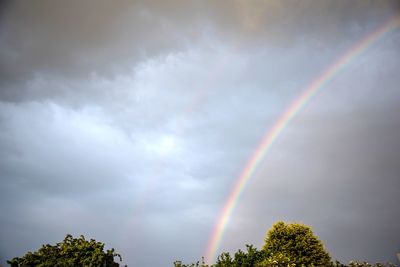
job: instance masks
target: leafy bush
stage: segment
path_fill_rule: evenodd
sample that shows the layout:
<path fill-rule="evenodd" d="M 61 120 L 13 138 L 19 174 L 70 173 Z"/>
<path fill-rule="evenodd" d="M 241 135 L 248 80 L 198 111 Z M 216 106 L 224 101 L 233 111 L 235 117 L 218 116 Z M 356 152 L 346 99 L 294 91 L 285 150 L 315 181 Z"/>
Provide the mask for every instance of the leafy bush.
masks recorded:
<path fill-rule="evenodd" d="M 190 264 L 184 264 L 180 261 L 175 261 L 174 263 L 174 267 L 210 267 L 210 266 L 205 264 L 204 259 L 205 258 L 202 258 L 202 262 L 200 264 L 199 260 L 195 265 L 194 263 Z"/>
<path fill-rule="evenodd" d="M 290 264 L 294 263 L 297 266 L 332 266 L 330 255 L 325 250 L 322 243 L 313 233 L 311 227 L 299 223 L 286 224 L 283 222 L 276 222 L 268 232 L 265 241 L 264 249 L 267 255 L 277 255 L 282 254 L 291 260 Z"/>
<path fill-rule="evenodd" d="M 295 267 L 296 265 L 289 257 L 284 254 L 280 253 L 278 254 L 272 254 L 267 258 L 257 264 L 256 267 Z"/>
<path fill-rule="evenodd" d="M 174 264 L 175 267 L 253 267 L 258 262 L 264 259 L 264 251 L 259 250 L 252 245 L 246 245 L 246 251 L 243 251 L 240 249 L 235 253 L 233 257 L 228 252 L 224 252 L 219 255 L 216 263 L 211 265 L 206 265 L 203 258 L 200 264 L 200 262 L 189 264 L 184 264 L 180 261 L 175 261 Z"/>
<path fill-rule="evenodd" d="M 85 239 L 83 235 L 78 238 L 74 238 L 70 235 L 67 235 L 63 241 L 54 245 L 43 245 L 37 252 L 29 252 L 21 258 L 16 257 L 9 261 L 6 261 L 13 267 L 54 267 L 85 266 L 92 267 L 90 266 L 116 267 L 120 265 L 114 261 L 114 257 L 118 257 L 122 262 L 122 259 L 120 255 L 114 252 L 114 248 L 104 252 L 104 244 L 91 239 L 90 241 Z"/>
<path fill-rule="evenodd" d="M 217 261 L 215 265 L 211 265 L 214 267 L 251 267 L 255 266 L 255 264 L 263 260 L 265 256 L 263 251 L 258 250 L 252 245 L 246 245 L 246 251 L 239 250 L 235 253 L 233 258 L 231 257 L 229 253 L 225 252 L 218 256 Z"/>
<path fill-rule="evenodd" d="M 174 262 L 174 267 L 397 267 L 389 263 L 385 264 L 379 263 L 372 265 L 366 262 L 351 262 L 347 265 L 341 263 L 337 261 L 333 263 L 327 251 L 326 252 L 322 243 L 313 233 L 311 227 L 301 224 L 294 223 L 290 224 L 286 224 L 283 222 L 276 222 L 267 233 L 265 240 L 265 245 L 261 251 L 251 245 L 246 245 L 246 251 L 238 250 L 233 257 L 227 252 L 222 253 L 218 256 L 216 264 L 206 265 L 203 258 L 202 263 L 191 264 L 187 265 L 179 261 Z"/>
<path fill-rule="evenodd" d="M 396 267 L 396 266 L 390 263 L 384 263 L 386 264 L 379 263 L 371 264 L 367 262 L 360 262 L 352 261 L 345 267 Z"/>

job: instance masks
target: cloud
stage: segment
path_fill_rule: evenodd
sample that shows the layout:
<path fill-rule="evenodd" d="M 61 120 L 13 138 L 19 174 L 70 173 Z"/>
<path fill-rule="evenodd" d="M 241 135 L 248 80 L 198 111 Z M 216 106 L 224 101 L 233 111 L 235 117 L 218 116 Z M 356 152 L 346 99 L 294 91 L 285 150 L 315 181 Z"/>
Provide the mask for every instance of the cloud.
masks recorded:
<path fill-rule="evenodd" d="M 49 73 L 56 76 L 79 77 L 86 77 L 92 73 L 111 76 L 130 69 L 134 65 L 147 58 L 187 49 L 200 41 L 210 38 L 240 46 L 247 43 L 258 43 L 262 46 L 266 43 L 278 45 L 292 45 L 302 38 L 333 42 L 367 30 L 389 14 L 398 11 L 398 1 L 358 1 L 350 3 L 346 1 L 294 1 L 290 2 L 272 1 L 256 1 L 250 2 L 238 0 L 233 2 L 219 1 L 207 1 L 195 4 L 184 1 L 169 1 L 164 3 L 141 1 L 123 1 L 117 4 L 106 1 L 70 1 L 66 2 L 42 1 L 38 3 L 19 1 L 3 4 L 3 15 L 1 19 L 0 54 L 2 85 Z M 1 95 L 12 99 L 16 97 L 12 91 Z"/>
<path fill-rule="evenodd" d="M 352 46 L 358 39 L 376 28 L 399 8 L 395 1 L 366 2 L 328 1 L 239 1 L 187 2 L 180 1 L 156 2 L 141 1 L 113 3 L 107 1 L 65 2 L 43 1 L 35 4 L 19 1 L 2 5 L 0 44 L 1 79 L 0 86 L 0 201 L 0 261 L 22 254 L 41 245 L 60 241 L 66 233 L 81 234 L 100 240 L 120 251 L 129 266 L 164 266 L 176 260 L 195 261 L 201 257 L 216 219 L 236 179 L 267 129 L 307 84 Z M 352 62 L 294 119 L 265 158 L 230 222 L 221 250 L 235 250 L 246 243 L 261 244 L 266 229 L 277 219 L 301 220 L 313 226 L 335 256 L 341 259 L 355 257 L 386 260 L 398 245 L 389 235 L 397 231 L 398 175 L 398 107 L 399 33 L 393 31 Z M 366 234 L 381 224 L 385 227 L 372 233 L 373 238 L 382 242 L 370 242 Z"/>

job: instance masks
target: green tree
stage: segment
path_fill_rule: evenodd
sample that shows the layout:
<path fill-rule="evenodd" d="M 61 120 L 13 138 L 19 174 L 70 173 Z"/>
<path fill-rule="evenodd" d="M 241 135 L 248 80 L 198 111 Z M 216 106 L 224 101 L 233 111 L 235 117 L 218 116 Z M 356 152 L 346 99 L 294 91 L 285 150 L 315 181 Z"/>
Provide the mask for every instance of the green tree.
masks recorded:
<path fill-rule="evenodd" d="M 313 233 L 311 227 L 299 223 L 286 224 L 281 221 L 274 224 L 268 232 L 265 240 L 265 244 L 263 248 L 269 258 L 274 255 L 281 255 L 291 261 L 287 264 L 295 264 L 296 267 L 305 266 L 331 266 L 331 259 L 328 253 L 326 252 L 322 243 Z"/>
<path fill-rule="evenodd" d="M 283 222 L 276 222 L 267 233 L 265 240 L 265 245 L 261 251 L 251 245 L 246 245 L 246 251 L 239 250 L 232 256 L 228 252 L 224 252 L 219 255 L 215 264 L 210 265 L 206 265 L 203 258 L 202 263 L 198 262 L 195 264 L 184 264 L 180 261 L 173 262 L 175 267 L 397 267 L 389 263 L 384 264 L 380 263 L 372 264 L 365 262 L 356 262 L 352 261 L 347 265 L 337 261 L 333 263 L 328 253 L 326 252 L 322 243 L 314 234 L 311 227 L 299 223 L 286 224 Z"/>
<path fill-rule="evenodd" d="M 379 263 L 371 264 L 367 262 L 363 261 L 365 262 L 350 261 L 348 265 L 346 265 L 336 262 L 338 263 L 334 266 L 347 267 L 395 267 L 397 266 L 390 263 Z"/>
<path fill-rule="evenodd" d="M 63 241 L 54 245 L 43 245 L 37 252 L 29 252 L 22 257 L 16 257 L 9 261 L 6 261 L 13 267 L 67 267 L 73 266 L 82 267 L 117 267 L 120 265 L 114 261 L 114 257 L 118 257 L 121 262 L 122 260 L 121 256 L 112 249 L 104 251 L 104 243 L 98 242 L 92 239 L 90 240 L 86 240 L 83 235 L 78 238 L 74 238 L 70 235 L 67 235 Z"/>
<path fill-rule="evenodd" d="M 188 264 L 184 264 L 180 261 L 176 261 L 172 264 L 174 264 L 174 267 L 210 267 L 209 265 L 205 264 L 204 259 L 204 257 L 203 257 L 201 262 L 201 264 L 198 260 L 195 265 L 194 263 Z"/>
<path fill-rule="evenodd" d="M 234 260 L 231 256 L 229 252 L 223 252 L 217 257 L 217 261 L 215 265 L 212 266 L 215 267 L 234 267 Z"/>
<path fill-rule="evenodd" d="M 280 253 L 278 254 L 270 254 L 269 257 L 260 262 L 255 266 L 257 267 L 295 267 L 296 265 L 293 260 L 290 259 L 287 255 Z"/>
<path fill-rule="evenodd" d="M 261 261 L 265 258 L 265 254 L 263 250 L 259 250 L 252 245 L 246 245 L 246 251 L 243 251 L 239 249 L 234 255 L 234 257 L 233 262 L 235 267 L 251 267 L 255 266 L 255 264 Z"/>

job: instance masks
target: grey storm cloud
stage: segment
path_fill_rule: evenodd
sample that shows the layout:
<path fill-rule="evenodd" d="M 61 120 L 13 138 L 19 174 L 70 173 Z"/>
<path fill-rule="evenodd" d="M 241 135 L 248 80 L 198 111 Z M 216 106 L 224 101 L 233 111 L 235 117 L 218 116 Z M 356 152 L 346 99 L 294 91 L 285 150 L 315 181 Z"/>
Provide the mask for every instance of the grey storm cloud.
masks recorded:
<path fill-rule="evenodd" d="M 122 254 L 127 266 L 171 266 L 174 260 L 196 261 L 203 256 L 214 225 L 232 187 L 265 133 L 297 95 L 325 69 L 356 43 L 399 11 L 399 1 L 234 1 L 4 1 L 0 7 L 0 265 L 10 258 L 37 249 L 41 244 L 59 242 L 66 233 L 79 234 L 102 241 Z M 345 260 L 394 261 L 400 246 L 398 235 L 400 175 L 399 104 L 400 32 L 394 29 L 345 66 L 305 107 L 290 123 L 266 154 L 243 194 L 230 220 L 219 251 L 234 251 L 249 242 L 261 247 L 266 229 L 277 220 L 301 221 L 312 226 L 336 259 Z"/>
<path fill-rule="evenodd" d="M 299 38 L 314 38 L 318 41 L 326 39 L 331 42 L 341 38 L 347 38 L 349 34 L 357 34 L 360 29 L 369 28 L 367 23 L 374 23 L 386 15 L 398 9 L 398 1 L 319 1 L 246 1 L 237 0 L 228 3 L 224 1 L 203 1 L 199 2 L 177 1 L 121 1 L 117 4 L 109 1 L 39 1 L 41 2 L 12 1 L 4 2 L 2 10 L 0 44 L 1 48 L 2 80 L 7 81 L 19 80 L 27 75 L 32 76 L 43 72 L 71 76 L 82 75 L 86 76 L 91 73 L 114 74 L 129 68 L 132 63 L 154 56 L 184 49 L 211 35 L 233 44 L 260 42 L 261 46 L 266 42 L 274 44 L 277 42 L 291 44 Z"/>

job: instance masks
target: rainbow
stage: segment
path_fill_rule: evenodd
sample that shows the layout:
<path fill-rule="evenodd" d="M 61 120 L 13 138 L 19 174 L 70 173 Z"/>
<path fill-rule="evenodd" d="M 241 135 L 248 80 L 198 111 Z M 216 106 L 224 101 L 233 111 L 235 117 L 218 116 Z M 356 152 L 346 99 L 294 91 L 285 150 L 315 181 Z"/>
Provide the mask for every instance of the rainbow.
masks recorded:
<path fill-rule="evenodd" d="M 331 65 L 326 69 L 312 82 L 302 90 L 300 95 L 293 101 L 270 129 L 266 133 L 264 137 L 254 153 L 243 170 L 241 174 L 237 179 L 214 228 L 206 250 L 206 260 L 209 262 L 215 259 L 215 256 L 223 237 L 224 231 L 243 191 L 266 153 L 280 134 L 297 113 L 298 114 L 301 110 L 308 102 L 315 95 L 353 60 L 388 33 L 397 28 L 400 24 L 400 17 L 397 15 L 390 19 L 382 26 L 360 40 Z"/>

